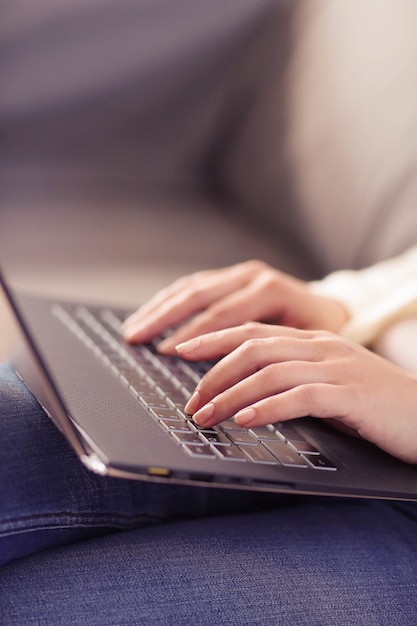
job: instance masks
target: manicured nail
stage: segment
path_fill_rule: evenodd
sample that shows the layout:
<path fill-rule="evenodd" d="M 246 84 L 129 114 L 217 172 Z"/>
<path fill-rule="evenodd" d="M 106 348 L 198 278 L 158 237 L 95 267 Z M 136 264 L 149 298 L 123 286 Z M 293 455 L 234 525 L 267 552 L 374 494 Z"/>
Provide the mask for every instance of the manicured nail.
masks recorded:
<path fill-rule="evenodd" d="M 256 410 L 252 407 L 242 409 L 242 410 L 235 414 L 234 418 L 236 423 L 240 426 L 247 426 L 253 423 L 255 419 L 256 415 Z"/>
<path fill-rule="evenodd" d="M 129 341 L 131 339 L 137 335 L 138 331 L 143 330 L 133 325 L 131 326 L 124 326 L 123 329 L 123 335 L 125 339 Z"/>
<path fill-rule="evenodd" d="M 194 393 L 185 405 L 184 410 L 187 414 L 192 415 L 197 409 L 200 403 L 200 395 L 198 391 L 195 391 Z"/>
<path fill-rule="evenodd" d="M 203 427 L 207 425 L 215 410 L 215 405 L 211 402 L 202 407 L 199 411 L 193 415 L 193 419 L 195 423 L 199 426 Z"/>
<path fill-rule="evenodd" d="M 126 328 L 133 324 L 136 316 L 137 315 L 133 314 L 126 318 L 122 324 L 122 328 Z"/>
<path fill-rule="evenodd" d="M 186 355 L 190 353 L 197 348 L 200 343 L 200 339 L 201 338 L 197 337 L 187 341 L 179 344 L 175 346 L 176 351 L 181 355 Z"/>
<path fill-rule="evenodd" d="M 170 353 L 168 354 L 174 353 L 175 343 L 170 337 L 167 338 L 160 342 L 157 346 L 157 351 L 163 354 L 166 353 Z"/>

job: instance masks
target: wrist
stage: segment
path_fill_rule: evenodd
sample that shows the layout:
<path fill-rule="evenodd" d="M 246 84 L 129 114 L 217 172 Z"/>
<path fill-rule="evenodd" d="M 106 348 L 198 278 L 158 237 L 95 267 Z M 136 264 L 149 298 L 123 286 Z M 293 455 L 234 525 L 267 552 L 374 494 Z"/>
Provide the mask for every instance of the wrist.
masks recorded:
<path fill-rule="evenodd" d="M 325 296 L 314 295 L 315 303 L 313 303 L 318 313 L 316 322 L 317 328 L 330 331 L 339 334 L 343 327 L 348 323 L 351 318 L 351 314 L 347 307 L 339 300 Z"/>

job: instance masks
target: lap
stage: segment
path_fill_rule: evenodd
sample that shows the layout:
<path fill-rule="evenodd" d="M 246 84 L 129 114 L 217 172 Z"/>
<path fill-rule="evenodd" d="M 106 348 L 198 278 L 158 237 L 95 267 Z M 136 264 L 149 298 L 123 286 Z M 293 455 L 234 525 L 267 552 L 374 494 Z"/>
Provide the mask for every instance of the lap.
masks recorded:
<path fill-rule="evenodd" d="M 104 478 L 87 472 L 27 389 L 6 365 L 0 366 L 0 425 L 2 432 L 0 511 L 0 554 L 5 564 L 0 571 L 0 607 L 9 624 L 26 623 L 33 614 L 48 623 L 61 624 L 74 623 L 99 624 L 217 623 L 240 624 L 322 623 L 416 624 L 417 614 L 414 601 L 417 591 L 417 507 L 413 504 L 358 500 L 297 497 L 291 498 Z M 49 589 L 55 602 L 43 602 L 45 588 Z"/>
<path fill-rule="evenodd" d="M 184 521 L 123 532 L 49 550 L 5 566 L 0 574 L 1 605 L 11 624 L 25 623 L 29 615 L 37 615 L 47 623 L 61 624 L 76 623 L 95 624 L 214 624 L 322 624 L 411 625 L 416 623 L 417 562 L 416 553 L 415 512 L 384 503 L 314 499 L 305 498 L 294 504 L 273 510 Z M 42 599 L 45 588 L 55 600 L 46 604 Z"/>
<path fill-rule="evenodd" d="M 277 499 L 272 496 L 129 480 L 123 480 L 95 475 L 83 466 L 27 388 L 7 365 L 0 365 L 0 426 L 2 434 L 2 452 L 0 458 L 2 485 L 0 492 L 0 564 L 45 548 L 118 530 L 145 526 L 175 520 L 257 508 L 271 508 Z"/>

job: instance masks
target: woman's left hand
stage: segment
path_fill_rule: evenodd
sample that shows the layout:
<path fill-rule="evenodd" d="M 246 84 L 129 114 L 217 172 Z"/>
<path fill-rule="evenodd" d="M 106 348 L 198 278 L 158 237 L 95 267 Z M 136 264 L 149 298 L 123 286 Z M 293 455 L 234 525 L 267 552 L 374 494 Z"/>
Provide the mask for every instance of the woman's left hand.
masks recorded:
<path fill-rule="evenodd" d="M 185 408 L 200 426 L 209 427 L 233 416 L 241 427 L 253 427 L 309 415 L 317 418 L 336 421 L 351 429 L 396 457 L 409 462 L 417 462 L 417 377 L 362 347 L 327 331 L 308 331 L 256 322 L 200 336 L 177 346 L 177 352 L 183 358 L 195 361 L 223 357 L 202 379 Z"/>

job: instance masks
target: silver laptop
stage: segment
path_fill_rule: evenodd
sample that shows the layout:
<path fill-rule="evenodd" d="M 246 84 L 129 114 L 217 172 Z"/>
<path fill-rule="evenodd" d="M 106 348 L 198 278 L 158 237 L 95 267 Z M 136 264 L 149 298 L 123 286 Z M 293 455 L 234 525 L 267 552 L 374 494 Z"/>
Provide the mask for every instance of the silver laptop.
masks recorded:
<path fill-rule="evenodd" d="M 218 426 L 207 430 L 198 427 L 182 409 L 204 372 L 210 367 L 209 363 L 191 364 L 178 358 L 159 356 L 153 345 L 126 346 L 121 336 L 121 323 L 130 312 L 103 306 L 89 306 L 84 303 L 60 302 L 26 296 L 16 292 L 4 271 L 0 273 L 1 339 L 4 354 L 74 449 L 80 459 L 89 469 L 102 475 L 200 485 L 276 492 L 417 500 L 417 467 L 398 461 L 369 443 L 339 432 L 318 420 L 308 417 L 284 423 L 272 423 L 262 428 L 242 429 L 230 418 Z"/>

